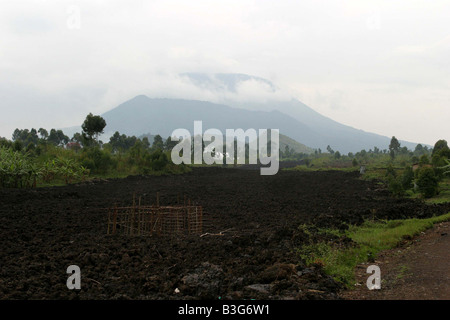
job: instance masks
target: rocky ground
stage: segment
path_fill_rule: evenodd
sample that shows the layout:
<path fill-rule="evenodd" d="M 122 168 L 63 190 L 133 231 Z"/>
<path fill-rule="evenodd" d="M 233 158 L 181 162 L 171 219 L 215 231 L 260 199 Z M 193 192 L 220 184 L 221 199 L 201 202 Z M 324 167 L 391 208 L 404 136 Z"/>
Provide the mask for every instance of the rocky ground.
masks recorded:
<path fill-rule="evenodd" d="M 258 170 L 245 170 L 208 167 L 194 169 L 191 173 L 178 176 L 140 176 L 123 179 L 101 180 L 68 186 L 20 190 L 0 189 L 0 299 L 338 299 L 342 288 L 318 268 L 305 266 L 296 251 L 304 244 L 319 240 L 324 235 L 306 234 L 298 226 L 305 223 L 323 227 L 345 228 L 344 223 L 360 223 L 366 218 L 389 218 L 428 217 L 450 211 L 449 206 L 440 205 L 428 206 L 419 201 L 394 198 L 377 183 L 360 180 L 357 173 L 341 172 L 307 172 L 281 171 L 275 176 L 261 176 Z M 130 205 L 134 194 L 141 197 L 143 204 L 154 204 L 158 191 L 161 205 L 175 204 L 186 195 L 195 204 L 203 207 L 205 217 L 204 236 L 192 235 L 173 237 L 131 237 L 107 234 L 107 215 L 104 209 L 114 205 Z M 66 269 L 72 264 L 81 268 L 81 290 L 68 290 Z"/>

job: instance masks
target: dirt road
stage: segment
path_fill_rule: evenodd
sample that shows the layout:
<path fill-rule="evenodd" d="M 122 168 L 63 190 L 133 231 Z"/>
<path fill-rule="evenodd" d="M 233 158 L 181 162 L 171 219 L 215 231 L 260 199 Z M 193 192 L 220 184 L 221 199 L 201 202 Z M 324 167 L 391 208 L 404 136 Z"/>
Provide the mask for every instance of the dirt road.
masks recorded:
<path fill-rule="evenodd" d="M 379 266 L 381 270 L 381 290 L 367 290 L 366 281 L 370 275 L 365 272 L 369 264 L 359 266 L 356 271 L 358 283 L 356 289 L 342 294 L 341 297 L 345 299 L 382 300 L 450 300 L 450 222 L 438 224 L 414 239 L 405 242 L 398 248 L 384 252 L 373 264 Z"/>

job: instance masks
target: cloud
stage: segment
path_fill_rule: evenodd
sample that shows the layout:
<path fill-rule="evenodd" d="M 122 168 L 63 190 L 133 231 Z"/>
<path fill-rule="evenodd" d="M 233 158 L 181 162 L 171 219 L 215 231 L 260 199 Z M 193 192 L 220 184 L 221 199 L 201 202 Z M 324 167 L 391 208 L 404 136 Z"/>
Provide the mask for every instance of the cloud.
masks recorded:
<path fill-rule="evenodd" d="M 325 115 L 358 128 L 387 135 L 396 134 L 406 140 L 423 140 L 430 143 L 449 134 L 441 127 L 443 118 L 449 117 L 448 109 L 450 77 L 448 58 L 450 42 L 448 33 L 450 9 L 446 1 L 344 1 L 288 0 L 275 2 L 266 0 L 189 1 L 57 0 L 32 0 L 28 1 L 1 1 L 0 6 L 0 97 L 4 99 L 1 104 L 0 135 L 9 136 L 15 127 L 43 126 L 58 127 L 79 123 L 88 111 L 100 114 L 137 95 L 205 100 L 222 103 L 233 101 L 243 104 L 248 101 L 261 102 L 297 98 Z M 271 80 L 278 86 L 275 91 L 267 83 L 254 79 L 240 81 L 232 91 L 218 80 L 212 87 L 198 86 L 179 74 L 188 72 L 250 74 Z M 386 114 L 395 114 L 401 121 L 386 120 Z M 424 117 L 428 121 L 414 129 L 412 124 L 421 122 Z"/>

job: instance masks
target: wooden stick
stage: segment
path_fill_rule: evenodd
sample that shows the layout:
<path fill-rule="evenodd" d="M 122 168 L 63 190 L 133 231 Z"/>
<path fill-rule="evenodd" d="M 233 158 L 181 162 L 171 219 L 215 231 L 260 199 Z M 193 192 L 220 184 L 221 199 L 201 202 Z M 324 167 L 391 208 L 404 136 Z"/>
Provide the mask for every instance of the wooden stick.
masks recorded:
<path fill-rule="evenodd" d="M 116 205 L 114 211 L 113 226 L 113 234 L 117 233 L 116 232 L 117 215 L 117 207 Z"/>
<path fill-rule="evenodd" d="M 203 232 L 202 231 L 203 225 L 203 220 L 202 215 L 203 217 L 202 207 L 199 207 L 199 219 L 200 217 L 199 225 L 200 225 L 199 229 L 199 233 Z"/>
<path fill-rule="evenodd" d="M 224 236 L 224 232 L 226 232 L 230 230 L 232 230 L 232 228 L 225 230 L 220 232 L 216 234 L 209 233 L 205 233 L 199 236 L 202 237 L 207 235 L 216 236 Z"/>
<path fill-rule="evenodd" d="M 94 282 L 98 284 L 99 285 L 101 285 L 101 283 L 93 279 L 85 277 L 86 280 L 89 280 Z"/>
<path fill-rule="evenodd" d="M 108 209 L 108 220 L 107 235 L 111 234 L 110 233 L 110 229 L 111 219 L 111 209 Z"/>

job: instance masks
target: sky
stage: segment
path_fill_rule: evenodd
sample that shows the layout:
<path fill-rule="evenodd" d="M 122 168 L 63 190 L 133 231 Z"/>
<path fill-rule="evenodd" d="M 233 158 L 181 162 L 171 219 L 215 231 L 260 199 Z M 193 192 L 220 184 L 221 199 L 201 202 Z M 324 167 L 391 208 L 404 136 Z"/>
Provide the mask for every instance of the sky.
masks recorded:
<path fill-rule="evenodd" d="M 212 73 L 241 73 L 268 79 L 280 89 L 274 93 L 266 86 L 258 86 L 248 83 L 238 91 L 240 101 L 268 98 L 273 94 L 276 99 L 296 98 L 320 113 L 346 125 L 406 141 L 434 144 L 439 139 L 450 141 L 450 1 L 429 1 L 401 0 L 391 1 L 253 0 L 130 1 L 120 0 L 59 1 L 47 0 L 1 0 L 0 8 L 0 136 L 10 138 L 15 128 L 61 128 L 80 125 L 88 113 L 101 114 L 140 94 L 156 98 L 177 98 L 207 100 L 218 103 L 224 99 L 224 92 L 204 89 L 194 85 L 179 74 L 189 72 Z"/>

